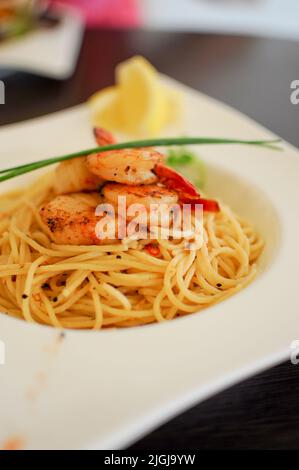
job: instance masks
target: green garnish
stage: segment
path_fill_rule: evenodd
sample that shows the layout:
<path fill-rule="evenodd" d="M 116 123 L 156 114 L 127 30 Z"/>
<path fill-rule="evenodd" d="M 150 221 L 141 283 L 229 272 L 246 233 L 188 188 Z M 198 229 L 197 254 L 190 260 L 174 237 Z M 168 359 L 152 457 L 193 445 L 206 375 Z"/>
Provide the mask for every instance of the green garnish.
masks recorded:
<path fill-rule="evenodd" d="M 172 167 L 189 165 L 195 161 L 196 157 L 194 154 L 185 147 L 181 147 L 177 148 L 173 148 L 169 149 L 168 154 L 166 161 L 167 164 Z"/>
<path fill-rule="evenodd" d="M 178 171 L 196 186 L 200 189 L 203 189 L 205 184 L 206 178 L 206 167 L 204 161 L 197 155 L 192 152 L 186 147 L 173 147 L 175 148 L 170 148 L 167 154 L 166 163 L 167 165 L 172 167 Z"/>
<path fill-rule="evenodd" d="M 281 139 L 269 140 L 245 140 L 205 137 L 180 137 L 178 138 L 162 138 L 133 141 L 92 148 L 73 153 L 38 161 L 1 170 L 0 182 L 10 179 L 59 162 L 79 157 L 83 157 L 92 153 L 103 152 L 111 150 L 145 147 L 183 145 L 192 145 L 196 144 L 200 145 L 209 144 L 239 144 L 259 146 L 264 148 L 279 149 L 281 148 L 276 145 Z"/>

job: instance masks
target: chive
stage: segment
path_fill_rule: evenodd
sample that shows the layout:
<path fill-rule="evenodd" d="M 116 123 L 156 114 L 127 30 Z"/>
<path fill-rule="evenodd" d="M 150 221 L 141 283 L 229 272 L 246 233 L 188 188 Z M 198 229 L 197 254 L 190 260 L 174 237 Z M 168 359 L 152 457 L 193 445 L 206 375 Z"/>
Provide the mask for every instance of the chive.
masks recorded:
<path fill-rule="evenodd" d="M 132 141 L 121 143 L 92 148 L 64 155 L 22 165 L 13 167 L 0 171 L 0 182 L 10 179 L 56 163 L 80 157 L 99 152 L 104 152 L 112 150 L 119 150 L 123 149 L 144 147 L 161 146 L 186 145 L 192 145 L 196 144 L 201 145 L 218 144 L 238 144 L 251 145 L 274 149 L 281 149 L 276 145 L 281 139 L 269 140 L 244 140 L 207 137 L 180 137 L 178 138 L 165 138 L 149 139 L 136 141 Z"/>

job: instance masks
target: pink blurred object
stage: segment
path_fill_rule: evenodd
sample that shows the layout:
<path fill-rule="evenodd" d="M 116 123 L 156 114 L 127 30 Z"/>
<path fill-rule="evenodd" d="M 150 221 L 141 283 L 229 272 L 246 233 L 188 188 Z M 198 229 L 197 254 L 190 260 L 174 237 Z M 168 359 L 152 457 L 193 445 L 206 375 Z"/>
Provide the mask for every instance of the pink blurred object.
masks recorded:
<path fill-rule="evenodd" d="M 102 25 L 115 27 L 119 26 L 123 27 L 124 26 L 131 27 L 140 25 L 141 21 L 139 13 L 138 0 L 50 0 L 50 4 L 56 5 L 61 4 L 68 5 L 80 11 L 88 26 Z"/>

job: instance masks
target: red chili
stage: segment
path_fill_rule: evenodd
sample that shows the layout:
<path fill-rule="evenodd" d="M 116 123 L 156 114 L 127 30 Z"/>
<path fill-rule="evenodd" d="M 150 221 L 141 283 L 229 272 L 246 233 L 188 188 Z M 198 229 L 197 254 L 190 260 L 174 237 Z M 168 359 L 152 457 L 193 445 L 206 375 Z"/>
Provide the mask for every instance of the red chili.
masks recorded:
<path fill-rule="evenodd" d="M 160 250 L 161 249 L 157 246 L 152 244 L 149 244 L 145 246 L 146 252 L 147 250 L 149 254 L 155 257 L 159 257 L 161 253 Z"/>

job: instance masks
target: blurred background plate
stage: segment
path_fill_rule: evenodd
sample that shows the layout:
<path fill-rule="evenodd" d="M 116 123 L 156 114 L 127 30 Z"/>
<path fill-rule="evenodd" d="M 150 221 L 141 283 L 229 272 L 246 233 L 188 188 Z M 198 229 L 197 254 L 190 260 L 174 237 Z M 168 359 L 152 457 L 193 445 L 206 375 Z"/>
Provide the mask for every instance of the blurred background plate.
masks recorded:
<path fill-rule="evenodd" d="M 58 24 L 50 28 L 39 28 L 23 36 L 5 41 L 0 44 L 0 78 L 7 76 L 8 72 L 17 71 L 29 72 L 48 77 L 61 80 L 69 78 L 74 71 L 77 61 L 81 46 L 84 28 L 84 24 L 83 20 L 76 10 L 68 7 L 56 7 L 59 19 Z"/>
<path fill-rule="evenodd" d="M 151 29 L 177 31 L 210 32 L 219 33 L 248 35 L 264 37 L 269 37 L 293 40 L 299 40 L 299 29 L 298 24 L 299 4 L 298 0 L 183 0 L 140 0 L 141 11 L 147 28 Z"/>

